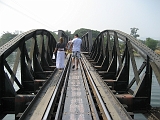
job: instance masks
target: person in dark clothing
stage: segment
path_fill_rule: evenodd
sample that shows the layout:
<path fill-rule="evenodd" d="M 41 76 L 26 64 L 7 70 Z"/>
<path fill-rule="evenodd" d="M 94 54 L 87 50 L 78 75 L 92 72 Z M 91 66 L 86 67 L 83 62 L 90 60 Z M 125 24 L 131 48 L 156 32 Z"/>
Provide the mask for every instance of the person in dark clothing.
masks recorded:
<path fill-rule="evenodd" d="M 64 42 L 63 44 L 63 39 L 64 38 L 60 37 L 59 41 L 56 45 L 56 47 L 54 51 L 54 55 L 55 54 L 57 50 L 56 64 L 56 68 L 58 68 L 60 70 L 64 69 L 65 63 L 64 65 L 65 55 L 65 50 L 66 50 Z"/>

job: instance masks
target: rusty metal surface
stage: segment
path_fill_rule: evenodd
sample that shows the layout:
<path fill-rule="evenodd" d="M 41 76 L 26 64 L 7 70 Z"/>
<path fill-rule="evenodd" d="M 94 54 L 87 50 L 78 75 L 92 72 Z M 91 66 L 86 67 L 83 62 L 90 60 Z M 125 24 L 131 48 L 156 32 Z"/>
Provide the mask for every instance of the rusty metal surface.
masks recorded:
<path fill-rule="evenodd" d="M 131 60 L 133 68 L 133 70 L 135 77 L 135 78 L 137 85 L 140 80 L 138 72 L 136 63 L 135 58 L 133 53 L 132 46 L 130 43 L 130 42 L 127 41 L 127 43 L 128 47 Z"/>
<path fill-rule="evenodd" d="M 92 119 L 90 110 L 89 105 L 87 98 L 85 89 L 81 73 L 80 69 L 73 71 L 71 71 L 68 83 L 66 98 L 64 108 L 63 115 L 62 119 L 65 120 L 80 120 L 78 119 L 85 120 L 90 120 Z"/>
<path fill-rule="evenodd" d="M 117 30 L 115 30 L 118 34 L 118 36 L 122 36 L 126 38 L 127 37 L 130 39 L 131 43 L 135 49 L 137 48 L 139 52 L 139 53 L 143 55 L 143 57 L 147 58 L 147 54 L 152 60 L 152 62 L 153 60 L 160 69 L 160 59 L 159 55 L 155 53 L 155 52 L 145 45 L 133 37 L 121 31 Z"/>
<path fill-rule="evenodd" d="M 91 75 L 98 90 L 105 104 L 105 105 L 109 112 L 112 118 L 112 119 L 127 120 L 127 119 L 130 120 L 132 119 L 131 116 L 130 116 L 122 105 L 117 99 L 106 84 L 103 81 L 98 74 L 91 66 L 89 62 L 87 60 L 84 55 L 82 55 L 84 59 L 86 62 L 87 66 L 89 66 L 91 67 L 86 68 L 89 69 Z"/>
<path fill-rule="evenodd" d="M 123 96 L 119 98 L 121 102 L 127 103 L 130 95 L 125 96 L 121 93 L 130 93 L 134 96 L 132 105 L 137 109 L 134 110 L 149 110 L 148 117 L 149 118 L 157 115 L 159 117 L 159 109 L 150 110 L 151 108 L 150 102 L 151 96 L 152 69 L 159 83 L 160 83 L 160 57 L 149 48 L 131 36 L 127 34 L 117 30 L 105 30 L 100 33 L 93 44 L 92 50 L 91 47 L 92 43 L 91 34 L 88 33 L 82 37 L 84 37 L 82 44 L 82 48 L 89 53 L 88 58 L 92 64 L 87 62 L 88 76 L 95 81 L 89 84 L 95 84 L 96 88 L 91 85 L 94 90 L 92 91 L 95 95 L 98 102 L 94 104 L 98 103 L 101 109 L 107 108 L 114 119 L 125 119 L 128 115 L 125 110 L 122 104 L 119 103 L 114 95 L 110 89 L 115 90 L 115 93 L 120 94 L 116 96 Z M 50 77 L 55 67 L 50 67 L 56 64 L 52 61 L 51 57 L 54 47 L 55 49 L 56 42 L 54 38 L 49 31 L 41 29 L 39 30 L 31 30 L 15 37 L 4 45 L 0 47 L 0 74 L 1 78 L 0 89 L 0 97 L 3 101 L 0 108 L 2 112 L 14 112 L 14 99 L 15 95 L 21 93 L 31 95 L 38 92 L 39 87 Z M 64 110 L 65 110 L 63 117 L 67 119 L 91 119 L 93 114 L 90 109 L 90 105 L 89 98 L 86 94 L 86 87 L 83 82 L 81 71 L 77 70 L 78 71 L 71 71 L 70 81 L 68 83 L 67 96 Z M 139 53 L 146 61 L 147 59 L 147 64 L 143 67 L 141 67 L 138 71 L 137 67 L 136 62 L 134 58 L 133 49 Z M 17 54 L 14 65 L 12 70 L 6 58 L 13 53 Z M 132 66 L 134 74 L 133 79 L 129 85 L 129 69 L 130 61 Z M 64 38 L 64 43 L 66 44 L 69 38 L 64 31 L 60 30 L 58 36 Z M 19 63 L 21 64 L 21 82 L 17 79 L 16 75 Z M 122 57 L 121 54 L 119 41 L 123 41 L 127 47 L 122 52 Z M 20 89 L 19 91 L 15 91 L 11 83 L 15 82 L 18 85 Z M 40 106 L 34 109 L 39 109 L 44 106 L 48 106 L 44 98 Z M 136 80 L 137 86 L 134 92 L 130 89 Z M 9 97 L 7 96 L 11 96 L 13 104 L 9 106 Z M 26 45 L 28 41 L 31 41 L 31 46 L 29 47 Z M 35 114 L 39 115 L 44 113 L 40 110 Z M 99 72 L 99 75 L 92 66 L 93 64 Z M 109 88 L 105 83 L 113 85 Z M 142 70 L 145 74 L 139 75 Z M 71 107 L 71 112 L 66 111 Z M 5 68 L 7 69 L 8 73 L 3 69 Z M 106 73 L 101 73 L 102 69 Z M 104 82 L 101 78 L 106 79 Z M 39 81 L 35 80 L 37 79 L 42 79 Z M 106 80 L 108 79 L 112 79 L 112 81 Z M 41 99 L 44 95 L 41 94 Z M 36 96 L 35 99 L 39 99 Z M 39 103 L 35 103 L 35 107 L 36 105 Z M 142 102 L 144 104 L 140 106 Z M 68 104 L 73 104 L 71 106 Z M 37 38 L 40 37 L 40 40 Z M 54 90 L 54 87 L 51 88 Z M 7 104 L 9 107 L 6 107 Z M 101 98 L 101 100 L 97 99 Z"/>
<path fill-rule="evenodd" d="M 54 90 L 59 79 L 58 78 L 60 77 L 61 73 L 60 71 L 56 71 L 54 75 L 54 76 L 51 77 L 50 80 L 47 81 L 43 87 L 43 89 L 41 89 L 39 93 L 38 93 L 32 102 L 25 111 L 23 115 L 21 116 L 20 120 L 22 120 L 27 119 L 25 120 L 32 119 L 39 118 L 41 119 L 47 106 L 49 101 L 50 101 L 50 98 Z"/>
<path fill-rule="evenodd" d="M 51 75 L 56 67 L 51 67 L 55 65 L 55 64 L 52 60 L 53 49 L 55 48 L 56 43 L 55 39 L 52 34 L 48 31 L 43 29 L 35 29 L 23 33 L 15 37 L 2 46 L 0 48 L 0 74 L 1 78 L 0 87 L 0 99 L 4 97 L 16 97 L 17 94 L 24 94 L 31 95 L 37 92 L 40 86 L 40 84 L 36 84 L 35 78 L 36 79 L 47 80 Z M 13 112 L 14 107 L 11 107 L 7 107 L 11 109 L 6 111 L 2 108 L 5 107 L 9 104 L 9 101 L 6 99 L 5 98 L 4 103 L 0 102 L 4 106 L 0 106 L 0 115 L 3 111 L 4 112 L 8 113 Z M 16 101 L 12 101 L 14 106 L 15 102 Z M 12 86 L 14 82 L 16 85 Z M 40 40 L 38 39 L 41 38 Z"/>
<path fill-rule="evenodd" d="M 80 65 L 82 76 L 84 83 L 85 87 L 88 100 L 90 107 L 91 113 L 93 120 L 100 120 L 99 111 L 97 111 L 96 106 L 97 105 L 94 101 L 93 98 L 94 100 L 94 96 L 92 95 L 92 91 L 90 89 L 87 79 L 85 72 L 85 68 L 83 68 L 83 66 L 80 60 Z"/>
<path fill-rule="evenodd" d="M 82 38 L 82 49 L 86 52 L 91 52 L 92 47 L 93 43 L 92 36 L 92 31 L 90 30 L 80 38 Z"/>
<path fill-rule="evenodd" d="M 159 120 L 160 118 L 160 108 L 158 106 L 157 108 L 153 108 L 150 110 L 144 113 L 144 114 L 148 119 L 149 120 Z"/>
<path fill-rule="evenodd" d="M 66 95 L 67 85 L 70 71 L 71 63 L 72 62 L 70 62 L 66 71 L 66 75 L 64 81 L 63 88 L 62 86 L 61 94 L 57 108 L 57 110 L 55 116 L 55 120 L 58 120 L 62 118 L 64 103 Z"/>
<path fill-rule="evenodd" d="M 98 80 L 98 81 L 102 80 L 103 81 L 104 79 L 106 84 L 111 85 L 109 90 L 113 90 L 115 95 L 116 94 L 128 94 L 128 93 L 134 96 L 133 99 L 132 105 L 129 106 L 134 106 L 133 109 L 129 109 L 133 112 L 139 112 L 143 114 L 142 111 L 151 109 L 151 95 L 154 91 L 155 90 L 151 89 L 152 83 L 152 79 L 157 79 L 157 80 L 160 85 L 160 56 L 157 54 L 152 50 L 135 38 L 121 31 L 117 30 L 104 30 L 98 35 L 94 41 L 91 51 L 87 55 L 85 54 L 86 57 L 99 74 L 97 76 L 101 75 L 99 76 L 103 79 Z M 139 62 L 139 61 L 135 59 L 135 53 L 136 51 L 141 58 L 144 59 L 144 62 Z M 119 100 L 125 104 L 128 104 L 127 100 L 123 101 L 123 100 Z M 91 69 L 90 68 L 92 67 L 89 67 L 89 71 L 92 73 Z M 114 80 L 113 82 L 107 80 L 110 79 Z M 100 90 L 101 86 L 97 88 Z M 94 79 L 98 79 L 95 76 Z M 154 73 L 155 75 L 156 78 L 154 78 Z M 131 72 L 133 69 L 133 73 Z M 86 37 L 88 36 L 83 36 Z M 99 59 L 104 59 L 102 60 Z M 152 75 L 153 72 L 153 77 Z"/>

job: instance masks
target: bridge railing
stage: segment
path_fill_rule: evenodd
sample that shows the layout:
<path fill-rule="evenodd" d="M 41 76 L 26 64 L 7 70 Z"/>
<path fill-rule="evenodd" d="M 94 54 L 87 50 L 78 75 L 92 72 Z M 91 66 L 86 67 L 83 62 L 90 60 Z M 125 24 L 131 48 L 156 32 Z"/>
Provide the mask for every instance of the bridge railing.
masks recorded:
<path fill-rule="evenodd" d="M 92 31 L 91 30 L 89 31 L 85 34 L 82 36 L 82 50 L 86 52 L 90 52 L 93 44 L 92 35 Z"/>
<path fill-rule="evenodd" d="M 58 30 L 58 38 L 62 37 L 64 41 L 64 42 L 66 46 L 68 42 L 70 38 L 69 38 L 63 30 Z"/>
<path fill-rule="evenodd" d="M 0 86 L 0 111 L 1 115 L 7 111 L 10 113 L 14 112 L 15 105 L 14 102 L 15 102 L 14 98 L 18 93 L 29 94 L 36 92 L 37 89 L 35 84 L 40 84 L 39 81 L 45 81 L 51 73 L 55 68 L 55 61 L 52 60 L 52 55 L 55 48 L 57 42 L 50 32 L 46 30 L 41 29 L 39 30 L 31 30 L 29 31 L 16 36 L 16 37 L 11 40 L 4 45 L 0 47 L 0 75 L 1 79 Z"/>
<path fill-rule="evenodd" d="M 98 72 L 107 84 L 112 86 L 112 90 L 113 88 L 115 90 L 117 94 L 122 94 L 130 93 L 134 99 L 134 102 L 138 104 L 133 106 L 132 107 L 130 102 L 129 108 L 135 110 L 150 108 L 151 94 L 151 90 L 153 75 L 152 73 L 154 73 L 156 78 L 160 85 L 160 56 L 153 51 L 149 48 L 133 37 L 123 32 L 116 30 L 105 30 L 98 35 L 94 42 L 90 53 L 88 58 L 97 70 Z M 134 59 L 136 55 L 140 56 L 143 58 L 143 62 L 139 63 Z M 88 47 L 88 43 L 84 45 Z M 130 100 L 132 99 L 127 98 Z"/>

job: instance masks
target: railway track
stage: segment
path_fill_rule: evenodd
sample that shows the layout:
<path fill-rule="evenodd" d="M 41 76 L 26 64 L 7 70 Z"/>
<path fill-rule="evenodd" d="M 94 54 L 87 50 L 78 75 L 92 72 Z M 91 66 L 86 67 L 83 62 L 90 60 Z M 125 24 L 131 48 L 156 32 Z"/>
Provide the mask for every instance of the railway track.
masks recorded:
<path fill-rule="evenodd" d="M 42 87 L 48 87 L 48 88 L 45 92 L 45 88 L 41 89 L 37 95 L 32 101 L 20 118 L 20 120 L 29 120 L 27 119 L 33 120 L 37 119 L 48 120 L 80 120 L 78 119 L 85 120 L 119 120 L 127 120 L 132 119 L 128 114 L 123 107 L 118 101 L 119 100 L 115 100 L 116 98 L 109 96 L 111 98 L 107 99 L 112 101 L 105 101 L 107 97 L 98 83 L 98 82 L 94 81 L 94 79 L 98 79 L 96 77 L 91 74 L 94 74 L 95 70 L 89 65 L 88 65 L 87 61 L 83 56 L 81 60 L 80 61 L 80 65 L 78 70 L 75 70 L 71 69 L 71 57 L 69 57 L 65 68 L 63 71 L 55 71 L 55 72 L 51 80 Z M 116 106 L 110 105 L 114 100 L 115 103 L 118 107 L 117 108 L 113 108 Z M 40 101 L 36 103 L 35 101 Z M 106 90 L 106 86 L 104 86 L 105 88 Z"/>

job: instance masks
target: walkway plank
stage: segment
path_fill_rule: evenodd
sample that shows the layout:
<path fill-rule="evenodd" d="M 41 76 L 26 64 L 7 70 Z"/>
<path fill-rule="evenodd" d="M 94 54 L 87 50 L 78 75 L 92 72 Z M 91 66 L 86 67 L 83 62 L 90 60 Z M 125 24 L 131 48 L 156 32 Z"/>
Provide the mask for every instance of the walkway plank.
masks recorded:
<path fill-rule="evenodd" d="M 64 111 L 62 120 L 92 120 L 91 114 L 88 101 L 86 94 L 86 92 L 80 69 L 76 70 L 71 70 L 71 71 L 68 83 L 66 98 L 64 107 Z"/>

